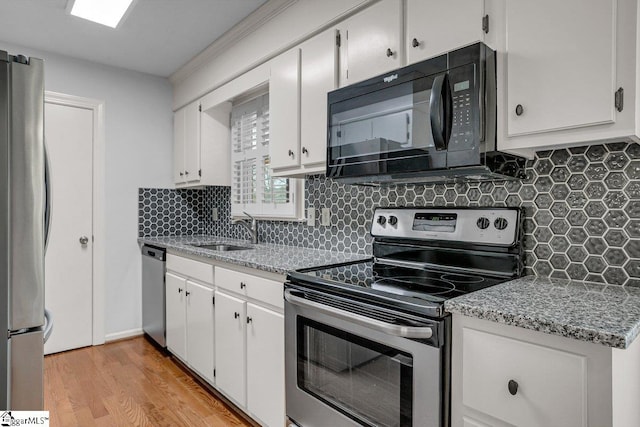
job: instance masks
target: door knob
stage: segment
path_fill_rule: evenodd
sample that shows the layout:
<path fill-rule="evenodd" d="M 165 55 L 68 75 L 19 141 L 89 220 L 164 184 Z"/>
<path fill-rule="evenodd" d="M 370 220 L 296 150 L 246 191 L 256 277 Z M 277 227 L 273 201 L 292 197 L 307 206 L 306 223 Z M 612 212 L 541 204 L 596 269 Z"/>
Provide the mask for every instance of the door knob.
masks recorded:
<path fill-rule="evenodd" d="M 83 245 L 83 246 L 88 244 L 89 238 L 86 236 L 81 236 L 79 239 L 80 244 Z"/>

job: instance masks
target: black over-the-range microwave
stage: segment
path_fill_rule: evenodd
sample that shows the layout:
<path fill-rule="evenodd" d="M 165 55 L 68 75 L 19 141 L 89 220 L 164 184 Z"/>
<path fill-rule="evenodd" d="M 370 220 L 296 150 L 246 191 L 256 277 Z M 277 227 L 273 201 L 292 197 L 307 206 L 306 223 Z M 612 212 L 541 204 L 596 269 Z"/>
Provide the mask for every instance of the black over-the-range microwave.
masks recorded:
<path fill-rule="evenodd" d="M 496 151 L 496 53 L 482 42 L 471 45 L 328 93 L 328 123 L 327 176 L 350 183 L 420 182 L 523 178 L 525 159 Z"/>

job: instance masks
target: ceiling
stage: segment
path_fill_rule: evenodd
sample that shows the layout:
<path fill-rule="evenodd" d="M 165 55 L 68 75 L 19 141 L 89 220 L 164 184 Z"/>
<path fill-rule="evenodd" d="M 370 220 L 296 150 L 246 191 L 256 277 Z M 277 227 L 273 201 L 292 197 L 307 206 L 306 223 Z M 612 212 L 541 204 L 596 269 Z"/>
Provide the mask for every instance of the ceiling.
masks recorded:
<path fill-rule="evenodd" d="M 0 0 L 0 50 L 4 42 L 61 54 L 165 77 L 169 76 L 224 33 L 265 2 L 267 0 L 135 0 L 131 11 L 116 30 L 72 16 L 67 13 L 67 0 Z"/>

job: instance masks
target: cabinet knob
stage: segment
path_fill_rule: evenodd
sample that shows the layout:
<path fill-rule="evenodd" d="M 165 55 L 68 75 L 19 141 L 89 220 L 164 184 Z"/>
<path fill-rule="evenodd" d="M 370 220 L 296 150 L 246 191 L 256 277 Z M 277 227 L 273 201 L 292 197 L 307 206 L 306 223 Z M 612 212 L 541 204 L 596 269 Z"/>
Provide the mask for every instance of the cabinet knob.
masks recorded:
<path fill-rule="evenodd" d="M 185 293 L 186 296 L 189 296 L 191 292 L 187 291 Z"/>
<path fill-rule="evenodd" d="M 292 150 L 288 150 L 288 154 L 290 157 L 294 157 L 294 152 Z"/>
<path fill-rule="evenodd" d="M 246 283 L 242 282 L 240 282 L 240 288 L 242 289 L 246 288 Z"/>
<path fill-rule="evenodd" d="M 234 312 L 234 319 L 235 319 L 239 318 L 240 314 L 238 312 Z"/>
<path fill-rule="evenodd" d="M 391 57 L 395 54 L 394 53 L 389 47 L 386 51 L 386 55 L 387 57 Z"/>
<path fill-rule="evenodd" d="M 183 289 L 184 288 L 178 288 L 178 293 L 182 293 Z"/>
<path fill-rule="evenodd" d="M 510 394 L 515 396 L 517 393 L 519 385 L 518 384 L 515 380 L 509 380 L 508 385 L 508 389 Z"/>
<path fill-rule="evenodd" d="M 307 151 L 306 147 L 302 147 L 302 148 L 301 150 L 303 154 L 308 154 L 308 149 Z"/>
<path fill-rule="evenodd" d="M 247 317 L 246 322 L 248 323 L 246 324 L 252 323 L 252 319 L 251 317 Z"/>
<path fill-rule="evenodd" d="M 412 43 L 412 47 L 416 48 L 417 47 L 421 44 L 420 43 L 416 38 L 413 38 Z"/>
<path fill-rule="evenodd" d="M 518 104 L 516 107 L 515 111 L 517 116 L 521 116 L 523 113 L 524 112 L 523 107 L 521 104 Z"/>
<path fill-rule="evenodd" d="M 185 175 L 188 175 L 190 173 L 187 171 L 185 171 Z"/>
<path fill-rule="evenodd" d="M 185 175 L 184 174 L 183 172 L 179 172 L 179 174 L 181 177 Z"/>

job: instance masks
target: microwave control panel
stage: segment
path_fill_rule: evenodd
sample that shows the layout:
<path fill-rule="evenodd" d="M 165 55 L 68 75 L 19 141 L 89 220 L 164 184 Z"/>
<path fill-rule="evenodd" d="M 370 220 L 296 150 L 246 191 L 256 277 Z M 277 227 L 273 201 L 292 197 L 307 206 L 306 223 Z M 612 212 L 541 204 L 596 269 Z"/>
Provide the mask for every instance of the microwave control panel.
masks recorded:
<path fill-rule="evenodd" d="M 452 93 L 453 107 L 452 128 L 451 135 L 448 146 L 448 151 L 458 151 L 472 149 L 477 142 L 474 136 L 474 129 L 475 125 L 474 120 L 475 115 L 474 108 L 474 89 L 475 85 L 474 80 L 474 65 L 469 65 L 458 69 L 450 70 L 450 76 L 452 83 Z"/>

